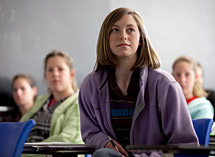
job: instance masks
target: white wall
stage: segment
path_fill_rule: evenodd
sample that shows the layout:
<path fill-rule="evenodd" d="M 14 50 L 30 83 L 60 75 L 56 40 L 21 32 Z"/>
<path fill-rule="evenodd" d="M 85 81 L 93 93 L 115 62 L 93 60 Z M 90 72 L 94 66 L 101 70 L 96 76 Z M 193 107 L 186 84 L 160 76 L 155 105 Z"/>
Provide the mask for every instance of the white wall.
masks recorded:
<path fill-rule="evenodd" d="M 205 70 L 205 87 L 215 89 L 214 79 L 215 73 L 214 69 L 215 65 L 215 17 L 215 0 L 157 0 L 102 0 L 78 0 L 78 1 L 64 0 L 0 0 L 0 78 L 12 79 L 15 74 L 19 72 L 29 73 L 35 77 L 41 95 L 46 93 L 46 84 L 43 78 L 43 60 L 47 53 L 54 49 L 59 49 L 68 52 L 74 59 L 78 81 L 79 85 L 83 79 L 93 68 L 96 57 L 96 46 L 99 30 L 104 19 L 110 11 L 118 7 L 128 7 L 133 8 L 140 13 L 147 28 L 150 38 L 162 61 L 162 68 L 172 73 L 171 67 L 174 60 L 180 55 L 185 53 L 191 55 L 199 61 Z M 7 87 L 10 88 L 9 84 Z"/>

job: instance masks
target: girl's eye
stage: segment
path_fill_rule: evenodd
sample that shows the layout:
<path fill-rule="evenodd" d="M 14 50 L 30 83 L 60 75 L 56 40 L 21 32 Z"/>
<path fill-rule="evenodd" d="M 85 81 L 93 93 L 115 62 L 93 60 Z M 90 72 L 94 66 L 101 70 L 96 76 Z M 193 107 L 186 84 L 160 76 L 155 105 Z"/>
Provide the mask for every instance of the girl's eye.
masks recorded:
<path fill-rule="evenodd" d="M 113 28 L 112 30 L 111 28 L 111 32 L 117 32 L 119 30 L 117 28 Z"/>
<path fill-rule="evenodd" d="M 17 92 L 17 90 L 19 89 L 15 88 L 14 87 L 13 92 Z"/>
<path fill-rule="evenodd" d="M 59 71 L 63 71 L 63 68 L 58 68 Z"/>
<path fill-rule="evenodd" d="M 49 69 L 46 71 L 51 72 L 53 71 L 53 69 Z"/>
<path fill-rule="evenodd" d="M 181 76 L 180 73 L 176 73 L 176 76 L 179 77 Z"/>
<path fill-rule="evenodd" d="M 186 73 L 185 76 L 188 77 L 190 76 L 190 73 Z"/>
<path fill-rule="evenodd" d="M 20 89 L 23 91 L 25 91 L 25 88 L 23 87 Z"/>
<path fill-rule="evenodd" d="M 134 32 L 134 29 L 133 28 L 129 28 L 128 31 L 129 32 Z"/>

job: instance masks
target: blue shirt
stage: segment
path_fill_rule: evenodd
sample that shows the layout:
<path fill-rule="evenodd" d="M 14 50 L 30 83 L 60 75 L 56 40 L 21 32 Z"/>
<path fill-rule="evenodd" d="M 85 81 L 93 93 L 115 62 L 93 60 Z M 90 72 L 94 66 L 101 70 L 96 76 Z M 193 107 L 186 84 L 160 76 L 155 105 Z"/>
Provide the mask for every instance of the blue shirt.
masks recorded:
<path fill-rule="evenodd" d="M 214 109 L 212 105 L 209 100 L 208 100 L 204 97 L 199 97 L 201 98 L 197 98 L 191 101 L 188 105 L 189 111 L 192 119 L 208 118 L 213 119 L 214 115 Z"/>

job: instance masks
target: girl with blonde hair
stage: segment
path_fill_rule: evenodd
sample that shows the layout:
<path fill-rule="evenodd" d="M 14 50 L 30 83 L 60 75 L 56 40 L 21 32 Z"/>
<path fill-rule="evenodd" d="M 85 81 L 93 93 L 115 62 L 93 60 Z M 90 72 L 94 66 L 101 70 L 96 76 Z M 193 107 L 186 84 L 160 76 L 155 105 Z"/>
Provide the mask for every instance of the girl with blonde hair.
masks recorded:
<path fill-rule="evenodd" d="M 39 97 L 35 104 L 21 119 L 21 121 L 25 121 L 29 119 L 35 119 L 36 123 L 35 127 L 31 131 L 28 137 L 27 142 L 61 142 L 78 143 L 82 143 L 80 136 L 80 130 L 78 100 L 78 92 L 77 85 L 75 79 L 75 72 L 72 60 L 70 56 L 62 51 L 54 50 L 48 54 L 45 58 L 44 63 L 44 76 L 47 82 L 49 89 L 49 94 Z"/>
<path fill-rule="evenodd" d="M 209 118 L 213 119 L 214 115 L 214 109 L 211 103 L 206 98 L 207 94 L 204 90 L 202 85 L 198 77 L 199 77 L 197 73 L 198 64 L 197 63 L 191 56 L 184 55 L 179 57 L 178 57 L 173 64 L 172 71 L 173 69 L 173 75 L 176 80 L 181 86 L 183 90 L 184 95 L 186 99 L 190 113 L 192 119 Z"/>

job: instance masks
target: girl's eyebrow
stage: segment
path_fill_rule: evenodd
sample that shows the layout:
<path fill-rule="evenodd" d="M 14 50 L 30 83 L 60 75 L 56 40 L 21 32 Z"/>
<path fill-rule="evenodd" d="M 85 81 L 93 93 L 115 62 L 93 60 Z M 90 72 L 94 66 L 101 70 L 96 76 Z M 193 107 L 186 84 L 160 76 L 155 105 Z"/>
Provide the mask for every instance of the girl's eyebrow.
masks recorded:
<path fill-rule="evenodd" d="M 129 27 L 133 26 L 132 27 L 136 25 L 133 24 L 129 24 L 125 26 L 131 26 Z"/>
<path fill-rule="evenodd" d="M 127 24 L 126 27 L 134 27 L 136 25 L 132 24 Z M 121 26 L 114 24 L 116 25 L 111 26 L 114 27 L 119 27 Z"/>
<path fill-rule="evenodd" d="M 111 27 L 120 27 L 118 25 L 114 25 Z"/>

